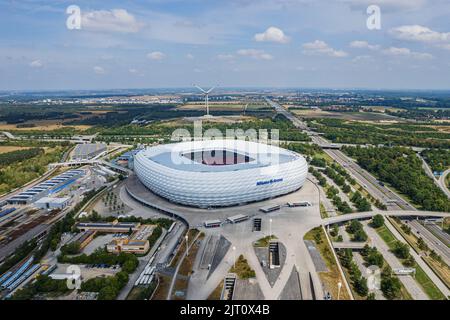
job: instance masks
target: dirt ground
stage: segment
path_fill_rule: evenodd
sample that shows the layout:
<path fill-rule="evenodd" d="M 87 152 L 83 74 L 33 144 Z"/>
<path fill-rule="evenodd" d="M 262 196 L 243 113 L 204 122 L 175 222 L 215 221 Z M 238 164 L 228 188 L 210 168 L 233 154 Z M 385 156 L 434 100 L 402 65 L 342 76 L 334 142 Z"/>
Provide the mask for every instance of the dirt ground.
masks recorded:
<path fill-rule="evenodd" d="M 0 154 L 6 153 L 19 150 L 29 149 L 29 147 L 12 146 L 0 146 Z"/>
<path fill-rule="evenodd" d="M 35 124 L 35 126 L 33 127 L 18 128 L 16 124 L 9 124 L 3 123 L 5 122 L 0 123 L 0 130 L 7 131 L 11 130 L 18 131 L 34 131 L 32 130 L 41 131 L 50 131 L 58 129 L 72 127 L 78 130 L 84 131 L 92 127 L 88 125 L 82 125 L 68 126 L 62 125 L 62 121 L 43 120 L 45 121 L 31 121 L 22 123 L 19 125 L 28 124 Z"/>

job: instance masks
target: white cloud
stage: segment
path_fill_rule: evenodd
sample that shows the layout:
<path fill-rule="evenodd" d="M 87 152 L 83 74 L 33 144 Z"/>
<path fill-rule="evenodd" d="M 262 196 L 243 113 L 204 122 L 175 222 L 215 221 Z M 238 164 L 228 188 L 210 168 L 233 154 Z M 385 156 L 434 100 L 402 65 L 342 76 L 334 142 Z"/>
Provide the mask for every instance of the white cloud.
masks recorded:
<path fill-rule="evenodd" d="M 264 32 L 255 34 L 254 39 L 259 42 L 272 42 L 283 43 L 287 43 L 290 41 L 290 37 L 286 36 L 282 30 L 276 27 L 270 27 Z"/>
<path fill-rule="evenodd" d="M 373 59 L 373 57 L 369 55 L 359 55 L 352 59 L 352 61 L 356 63 L 357 62 L 372 61 Z"/>
<path fill-rule="evenodd" d="M 106 73 L 104 68 L 99 66 L 94 66 L 93 69 L 94 73 L 99 74 L 104 74 Z"/>
<path fill-rule="evenodd" d="M 135 74 L 139 71 L 136 69 L 132 68 L 128 70 L 131 74 Z"/>
<path fill-rule="evenodd" d="M 35 68 L 39 68 L 43 66 L 43 63 L 39 60 L 33 60 L 29 65 L 30 67 Z"/>
<path fill-rule="evenodd" d="M 355 48 L 366 49 L 373 50 L 377 50 L 381 47 L 378 45 L 372 45 L 370 44 L 366 41 L 362 41 L 356 40 L 358 41 L 353 41 L 350 43 L 350 47 Z"/>
<path fill-rule="evenodd" d="M 409 48 L 389 47 L 389 48 L 382 50 L 382 53 L 386 55 L 392 56 L 396 56 L 411 57 L 417 59 L 432 59 L 433 57 L 431 54 L 427 53 L 423 53 L 411 51 Z"/>
<path fill-rule="evenodd" d="M 332 57 L 345 57 L 349 55 L 344 51 L 340 50 L 336 50 L 329 46 L 326 42 L 320 40 L 316 40 L 313 42 L 311 42 L 303 44 L 303 53 L 309 55 L 326 55 Z"/>
<path fill-rule="evenodd" d="M 194 59 L 194 55 L 193 55 L 190 53 L 189 52 L 186 56 L 186 58 L 191 60 Z"/>
<path fill-rule="evenodd" d="M 238 55 L 251 57 L 255 59 L 268 60 L 274 59 L 273 58 L 273 56 L 269 54 L 262 50 L 252 49 L 241 49 L 237 51 L 237 53 Z"/>
<path fill-rule="evenodd" d="M 147 58 L 153 60 L 161 60 L 165 58 L 166 56 L 165 54 L 159 51 L 155 51 L 147 54 Z"/>
<path fill-rule="evenodd" d="M 450 49 L 450 32 L 441 32 L 435 31 L 427 27 L 419 25 L 406 25 L 394 28 L 393 28 L 388 32 L 397 39 L 411 41 L 434 44 L 439 47 L 446 49 Z"/>
<path fill-rule="evenodd" d="M 138 22 L 136 18 L 125 9 L 111 9 L 113 10 L 108 10 L 90 11 L 82 14 L 81 24 L 81 28 L 88 30 L 104 32 L 134 33 L 139 31 L 143 25 L 142 23 Z"/>

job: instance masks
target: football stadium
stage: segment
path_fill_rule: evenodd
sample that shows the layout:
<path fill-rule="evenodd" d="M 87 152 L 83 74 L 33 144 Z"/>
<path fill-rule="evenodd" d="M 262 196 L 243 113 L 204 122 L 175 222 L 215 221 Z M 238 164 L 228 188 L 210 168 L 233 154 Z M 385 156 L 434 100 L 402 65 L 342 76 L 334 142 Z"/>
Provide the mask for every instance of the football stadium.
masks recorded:
<path fill-rule="evenodd" d="M 172 202 L 189 206 L 204 208 L 223 207 L 243 204 L 271 198 L 295 191 L 302 187 L 307 176 L 308 168 L 306 160 L 300 154 L 272 145 L 240 140 L 223 140 L 193 141 L 161 145 L 144 149 L 135 155 L 134 164 L 135 173 L 141 182 L 154 193 Z"/>

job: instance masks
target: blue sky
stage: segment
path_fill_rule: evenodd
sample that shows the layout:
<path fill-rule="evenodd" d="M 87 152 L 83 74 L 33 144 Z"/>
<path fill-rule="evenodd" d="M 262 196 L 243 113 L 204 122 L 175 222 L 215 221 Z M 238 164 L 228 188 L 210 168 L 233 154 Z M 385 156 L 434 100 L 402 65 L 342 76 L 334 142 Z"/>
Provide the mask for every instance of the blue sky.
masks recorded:
<path fill-rule="evenodd" d="M 202 85 L 239 86 L 364 88 L 419 89 L 450 89 L 450 0 L 159 0 L 121 1 L 5 0 L 0 2 L 0 90 L 86 89 L 171 87 L 188 87 L 194 82 Z M 66 7 L 76 4 L 81 10 L 81 30 L 69 30 L 66 26 Z M 373 3 L 381 8 L 381 30 L 369 30 L 366 25 L 367 16 L 366 9 Z"/>

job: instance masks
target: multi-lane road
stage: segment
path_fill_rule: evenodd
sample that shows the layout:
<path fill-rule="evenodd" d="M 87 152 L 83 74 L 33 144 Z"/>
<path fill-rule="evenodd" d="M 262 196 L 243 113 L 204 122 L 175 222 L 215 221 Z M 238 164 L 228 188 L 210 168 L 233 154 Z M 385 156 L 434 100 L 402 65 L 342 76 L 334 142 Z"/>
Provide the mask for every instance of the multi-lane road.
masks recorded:
<path fill-rule="evenodd" d="M 407 223 L 411 228 L 412 232 L 418 237 L 420 237 L 424 239 L 429 247 L 442 257 L 444 261 L 447 265 L 450 265 L 450 248 L 444 243 L 435 236 L 431 231 L 428 226 L 426 227 L 416 220 L 413 220 Z M 434 225 L 437 230 L 441 231 L 438 226 Z"/>
<path fill-rule="evenodd" d="M 352 175 L 358 183 L 372 195 L 383 203 L 388 207 L 388 210 L 416 210 L 415 207 L 405 201 L 404 199 L 382 184 L 372 175 L 368 172 L 360 167 L 356 162 L 339 150 L 333 149 L 324 149 L 325 152 L 342 166 L 346 168 Z M 309 130 L 307 124 L 296 117 L 290 112 L 272 100 L 266 98 L 266 102 L 274 108 L 276 112 L 283 115 L 293 123 L 298 128 L 310 135 L 312 142 L 321 146 L 326 145 L 331 145 L 331 143 L 323 137 Z"/>
<path fill-rule="evenodd" d="M 397 210 L 401 209 L 408 210 L 416 210 L 415 207 L 410 204 L 380 182 L 372 175 L 370 173 L 363 169 L 352 159 L 339 150 L 326 149 L 324 151 L 342 166 L 346 168 L 350 172 L 357 182 L 373 196 L 387 206 L 388 210 Z"/>

